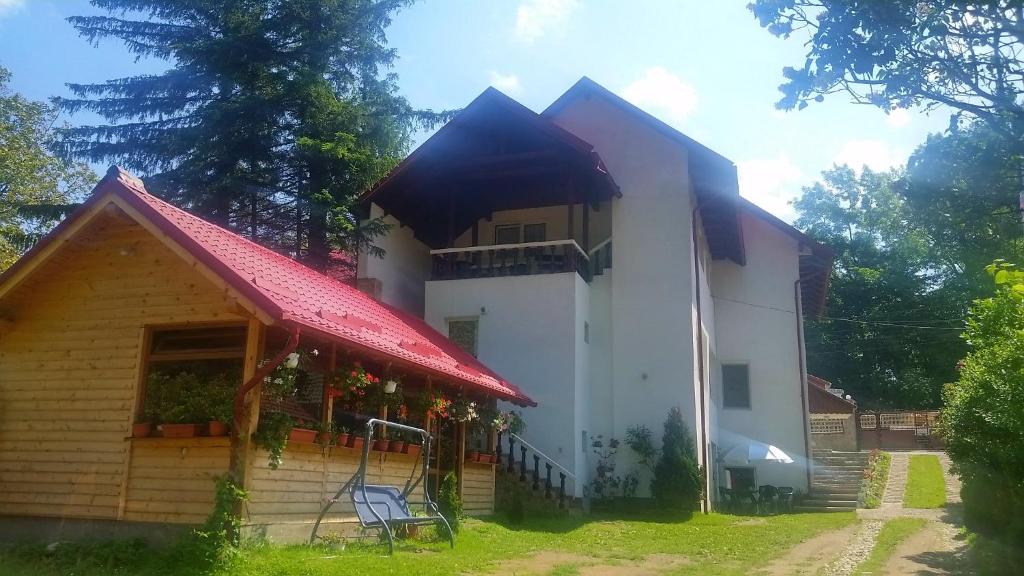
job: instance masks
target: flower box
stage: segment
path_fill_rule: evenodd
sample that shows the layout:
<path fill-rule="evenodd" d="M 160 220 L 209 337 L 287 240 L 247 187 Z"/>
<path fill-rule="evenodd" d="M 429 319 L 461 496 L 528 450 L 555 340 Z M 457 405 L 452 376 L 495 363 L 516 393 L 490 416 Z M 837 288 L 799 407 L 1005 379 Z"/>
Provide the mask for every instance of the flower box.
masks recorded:
<path fill-rule="evenodd" d="M 144 438 L 149 436 L 152 432 L 152 424 L 148 422 L 136 422 L 138 423 L 133 423 L 131 433 L 132 431 L 132 437 L 137 438 Z"/>
<path fill-rule="evenodd" d="M 378 439 L 373 441 L 373 450 L 377 451 L 381 451 L 385 452 L 388 451 L 389 444 L 388 440 L 384 439 Z"/>
<path fill-rule="evenodd" d="M 349 443 L 350 435 L 349 433 L 340 433 L 337 438 L 336 445 L 340 447 L 348 447 Z"/>
<path fill-rule="evenodd" d="M 348 441 L 346 445 L 350 448 L 357 450 L 362 450 L 364 446 L 365 441 L 364 437 L 354 435 L 350 435 Z"/>
<path fill-rule="evenodd" d="M 466 461 L 474 462 L 478 462 L 480 458 L 481 454 L 478 450 L 471 450 L 466 452 Z"/>
<path fill-rule="evenodd" d="M 225 422 L 217 421 L 209 421 L 207 427 L 207 435 L 213 437 L 222 437 L 228 435 L 228 426 Z"/>
<path fill-rule="evenodd" d="M 299 443 L 315 443 L 318 432 L 314 430 L 299 428 L 293 428 L 289 435 L 289 441 Z"/>
<path fill-rule="evenodd" d="M 189 438 L 198 436 L 200 425 L 196 424 L 163 424 L 158 427 L 164 438 Z"/>
<path fill-rule="evenodd" d="M 331 445 L 331 432 L 318 432 L 316 442 L 324 446 Z"/>
<path fill-rule="evenodd" d="M 404 451 L 406 442 L 403 440 L 390 440 L 388 447 L 388 451 L 394 453 L 401 453 Z"/>
<path fill-rule="evenodd" d="M 422 448 L 420 444 L 409 443 L 407 442 L 405 446 L 404 453 L 414 457 L 419 456 Z"/>

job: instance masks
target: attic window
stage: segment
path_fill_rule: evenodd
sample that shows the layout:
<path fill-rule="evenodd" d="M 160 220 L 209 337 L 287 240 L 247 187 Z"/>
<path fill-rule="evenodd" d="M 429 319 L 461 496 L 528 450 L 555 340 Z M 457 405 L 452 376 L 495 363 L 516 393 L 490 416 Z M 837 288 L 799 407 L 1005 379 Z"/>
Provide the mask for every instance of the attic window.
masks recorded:
<path fill-rule="evenodd" d="M 237 327 L 199 328 L 156 330 L 152 333 L 152 342 L 148 359 L 154 361 L 244 358 L 246 339 L 246 326 Z"/>

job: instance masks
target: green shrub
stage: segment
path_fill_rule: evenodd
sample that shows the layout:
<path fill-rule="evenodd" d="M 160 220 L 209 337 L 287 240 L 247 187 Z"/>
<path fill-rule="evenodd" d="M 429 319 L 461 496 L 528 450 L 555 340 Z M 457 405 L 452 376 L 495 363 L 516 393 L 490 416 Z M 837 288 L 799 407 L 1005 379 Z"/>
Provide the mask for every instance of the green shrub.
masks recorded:
<path fill-rule="evenodd" d="M 461 498 L 458 493 L 458 481 L 454 472 L 449 472 L 444 477 L 438 491 L 438 507 L 440 512 L 448 522 L 454 532 L 458 532 L 463 514 L 463 506 Z"/>
<path fill-rule="evenodd" d="M 965 521 L 970 529 L 1008 543 L 1024 541 L 1024 449 L 1024 396 L 1024 343 L 1024 274 L 1005 263 L 998 262 L 988 267 L 996 283 L 996 294 L 990 298 L 976 300 L 971 306 L 964 337 L 972 348 L 962 365 L 959 380 L 945 388 L 941 426 L 948 452 L 963 482 L 962 493 Z"/>
<path fill-rule="evenodd" d="M 879 450 L 875 450 L 870 453 L 868 469 L 865 472 L 865 476 L 862 489 L 864 493 L 864 506 L 867 508 L 876 508 L 880 507 L 889 474 L 892 456 L 888 453 Z"/>
<path fill-rule="evenodd" d="M 665 511 L 690 513 L 698 505 L 702 490 L 702 474 L 697 462 L 693 440 L 682 419 L 681 411 L 676 406 L 670 410 L 665 422 L 661 454 L 654 468 L 654 476 L 651 483 L 651 493 Z"/>

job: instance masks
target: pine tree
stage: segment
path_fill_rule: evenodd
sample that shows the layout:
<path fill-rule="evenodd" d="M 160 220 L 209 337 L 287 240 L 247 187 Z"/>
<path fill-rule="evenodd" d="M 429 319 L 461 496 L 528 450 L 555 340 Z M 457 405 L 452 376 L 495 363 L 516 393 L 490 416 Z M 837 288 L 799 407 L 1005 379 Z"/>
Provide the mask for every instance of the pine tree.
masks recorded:
<path fill-rule="evenodd" d="M 679 407 L 672 407 L 669 412 L 664 425 L 661 454 L 655 466 L 651 487 L 651 493 L 665 511 L 691 513 L 698 502 L 702 491 L 702 474 L 697 462 L 694 442 L 684 422 Z"/>
<path fill-rule="evenodd" d="M 63 151 L 69 156 L 97 162 L 116 161 L 146 176 L 157 193 L 185 208 L 323 266 L 333 243 L 350 249 L 383 230 L 379 223 L 361 229 L 351 212 L 353 198 L 387 170 L 406 152 L 412 129 L 445 116 L 413 110 L 399 94 L 394 76 L 384 74 L 397 56 L 386 44 L 385 30 L 392 15 L 410 0 L 91 0 L 111 15 L 69 18 L 81 34 L 94 43 L 107 38 L 121 40 L 136 56 L 164 58 L 172 64 L 163 74 L 120 78 L 97 84 L 69 84 L 75 98 L 57 99 L 64 111 L 88 110 L 101 115 L 109 124 L 68 129 L 63 134 Z"/>

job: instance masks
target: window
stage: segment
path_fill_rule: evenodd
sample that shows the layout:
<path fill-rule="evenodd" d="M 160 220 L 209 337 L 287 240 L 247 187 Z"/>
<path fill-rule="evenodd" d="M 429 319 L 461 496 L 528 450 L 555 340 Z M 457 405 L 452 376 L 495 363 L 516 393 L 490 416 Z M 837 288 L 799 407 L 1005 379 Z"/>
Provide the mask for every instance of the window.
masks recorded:
<path fill-rule="evenodd" d="M 477 356 L 477 345 L 478 319 L 474 318 L 470 319 L 458 319 L 448 320 L 448 325 L 449 339 L 463 350 L 475 357 Z"/>
<path fill-rule="evenodd" d="M 523 227 L 523 242 L 542 242 L 546 241 L 546 224 L 542 223 L 536 224 L 525 224 Z"/>
<path fill-rule="evenodd" d="M 747 492 L 756 491 L 757 487 L 755 469 L 751 467 L 726 467 L 726 471 L 729 483 L 729 488 L 735 492 Z"/>
<path fill-rule="evenodd" d="M 512 225 L 497 225 L 494 229 L 494 245 L 513 244 L 518 244 L 521 242 L 520 237 L 520 224 L 514 224 Z"/>
<path fill-rule="evenodd" d="M 723 408 L 744 408 L 749 409 L 751 405 L 749 379 L 749 366 L 746 364 L 723 364 L 722 369 L 723 393 Z"/>
<path fill-rule="evenodd" d="M 205 326 L 184 328 L 151 328 L 144 360 L 144 380 L 139 406 L 140 421 L 166 423 L 199 423 L 215 420 L 222 421 L 230 415 L 234 392 L 241 383 L 247 332 L 246 326 Z"/>

